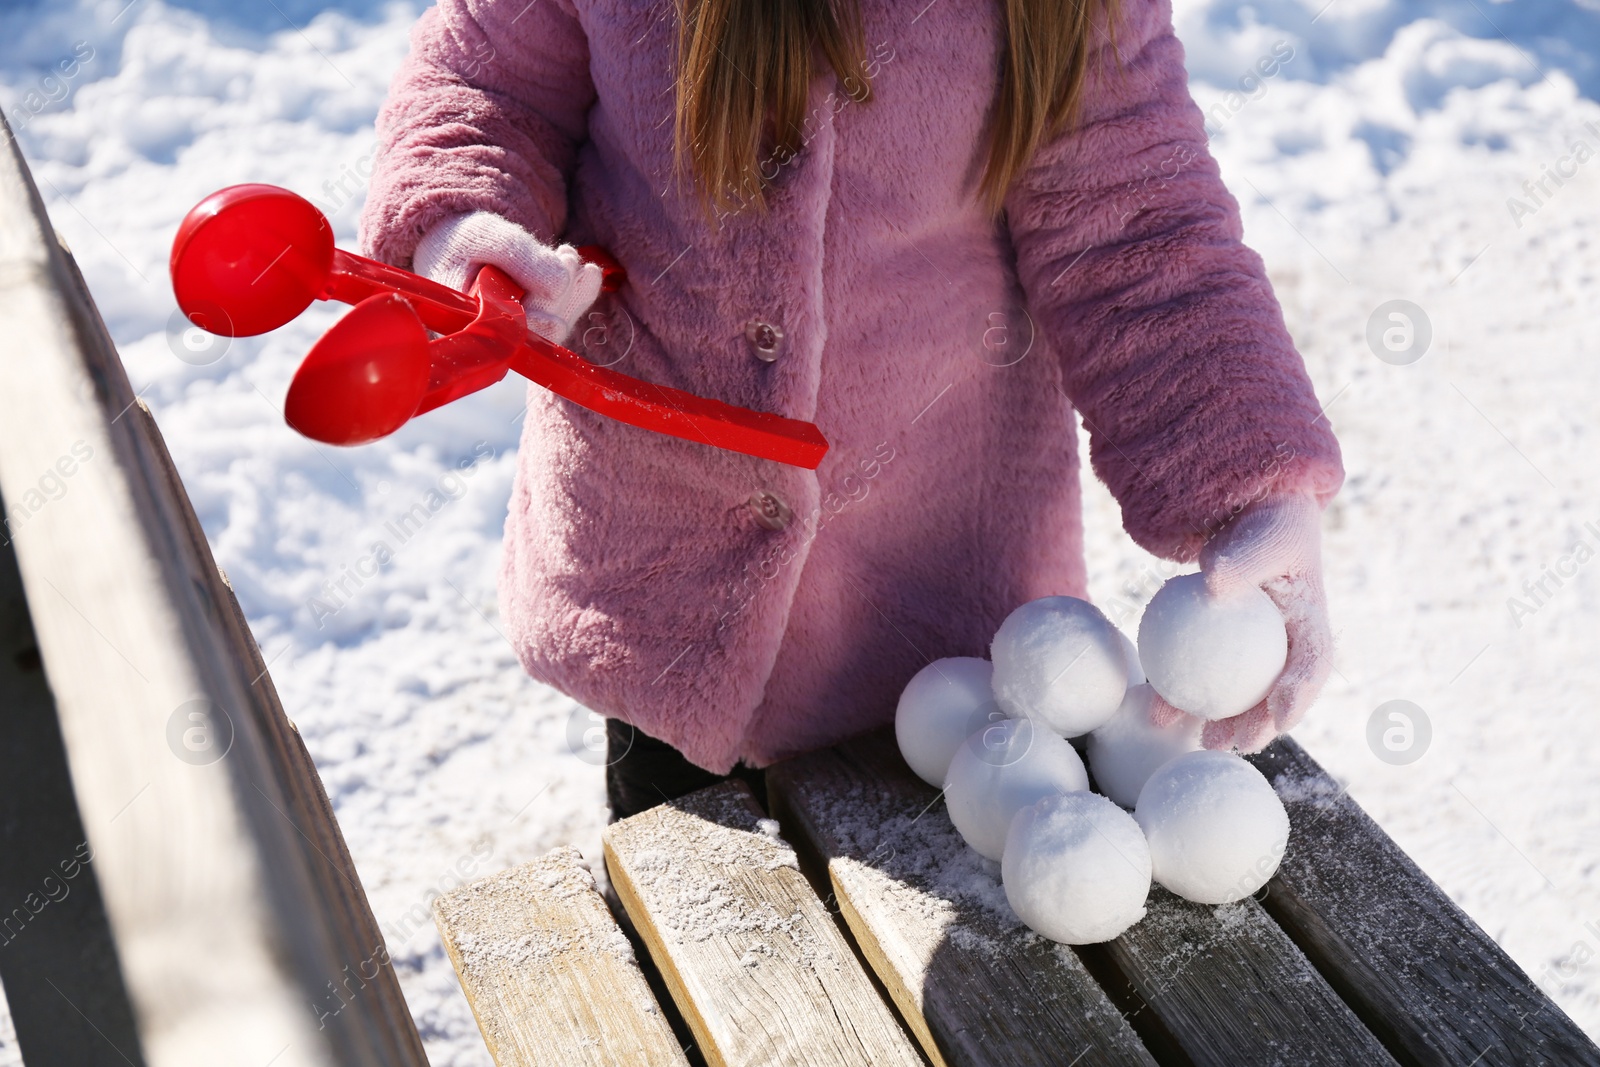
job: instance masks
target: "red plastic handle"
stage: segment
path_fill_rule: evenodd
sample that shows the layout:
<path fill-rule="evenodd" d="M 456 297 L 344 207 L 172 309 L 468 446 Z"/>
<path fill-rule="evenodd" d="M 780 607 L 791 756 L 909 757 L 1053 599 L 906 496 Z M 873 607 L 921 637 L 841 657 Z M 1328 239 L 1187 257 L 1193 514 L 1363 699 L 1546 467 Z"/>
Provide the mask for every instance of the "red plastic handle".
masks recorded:
<path fill-rule="evenodd" d="M 510 369 L 591 411 L 652 431 L 809 469 L 818 467 L 829 445 L 813 424 L 753 411 L 644 381 L 596 365 L 528 330 L 518 287 L 497 268 L 483 268 L 470 296 L 406 271 L 335 248 L 328 221 L 315 206 L 287 190 L 268 185 L 240 185 L 218 191 L 191 210 L 176 234 L 170 264 L 175 294 L 189 320 L 211 332 L 237 337 L 263 333 L 289 322 L 318 298 L 360 305 L 312 348 L 291 386 L 285 417 L 300 432 L 331 443 L 355 444 L 385 436 L 416 415 L 493 384 Z M 583 246 L 580 254 L 603 267 L 603 291 L 614 291 L 626 281 L 623 269 L 602 247 Z M 427 329 L 444 336 L 426 341 Z"/>
<path fill-rule="evenodd" d="M 501 322 L 514 322 L 523 335 L 520 345 L 512 346 L 506 356 L 509 369 L 585 408 L 644 429 L 729 450 L 815 470 L 829 445 L 813 424 L 757 412 L 641 380 L 592 363 L 526 329 L 520 298 L 523 291 L 499 269 L 487 266 L 479 272 L 474 291 L 485 313 L 471 327 L 487 337 L 482 318 L 493 315 Z M 430 392 L 419 411 L 427 411 L 463 393 Z M 503 351 L 503 341 L 498 338 L 487 342 L 483 350 Z M 468 334 L 464 332 L 432 342 L 437 346 Z M 503 363 L 493 378 L 496 382 L 506 369 Z"/>

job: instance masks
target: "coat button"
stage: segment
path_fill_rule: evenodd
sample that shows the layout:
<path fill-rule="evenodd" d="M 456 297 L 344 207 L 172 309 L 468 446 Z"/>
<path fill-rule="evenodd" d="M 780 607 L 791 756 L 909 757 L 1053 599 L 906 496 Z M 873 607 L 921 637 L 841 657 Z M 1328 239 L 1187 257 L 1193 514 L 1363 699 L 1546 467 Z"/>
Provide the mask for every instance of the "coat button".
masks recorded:
<path fill-rule="evenodd" d="M 745 336 L 753 347 L 755 356 L 764 361 L 771 362 L 777 359 L 784 334 L 780 328 L 772 324 L 757 320 L 751 320 L 745 326 Z"/>
<path fill-rule="evenodd" d="M 759 526 L 777 531 L 785 529 L 792 520 L 793 513 L 786 503 L 773 492 L 762 490 L 753 494 L 746 503 Z"/>

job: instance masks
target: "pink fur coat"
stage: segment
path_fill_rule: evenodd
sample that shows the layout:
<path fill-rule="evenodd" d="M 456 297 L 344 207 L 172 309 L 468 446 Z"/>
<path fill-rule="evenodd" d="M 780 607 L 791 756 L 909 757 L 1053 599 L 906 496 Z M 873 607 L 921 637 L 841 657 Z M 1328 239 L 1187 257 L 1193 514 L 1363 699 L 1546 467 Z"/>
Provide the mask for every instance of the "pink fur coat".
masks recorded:
<path fill-rule="evenodd" d="M 473 210 L 496 211 L 548 241 L 603 244 L 628 270 L 627 286 L 600 299 L 569 345 L 634 376 L 818 424 L 833 446 L 818 472 L 798 470 L 623 426 L 532 387 L 505 536 L 500 595 L 505 629 L 529 672 L 598 711 L 628 720 L 713 771 L 772 762 L 891 720 L 899 690 L 930 658 L 984 654 L 998 623 L 1023 601 L 1049 594 L 1086 595 L 1075 413 L 1090 431 L 1092 467 L 1117 497 L 1130 536 L 1160 556 L 1192 560 L 1218 523 L 1263 494 L 1306 491 L 1325 504 L 1343 480 L 1339 454 L 1256 254 L 1242 244 L 1239 213 L 1210 156 L 1166 0 L 1124 0 L 1114 38 L 1097 28 L 1080 125 L 1041 148 L 992 221 L 974 199 L 1005 29 L 997 0 L 861 0 L 874 100 L 860 104 L 825 66 L 813 81 L 802 150 L 791 158 L 766 157 L 770 212 L 739 211 L 708 222 L 671 177 L 676 8 L 672 0 L 442 0 L 424 15 L 379 121 L 380 150 L 362 226 L 367 251 L 402 266 L 435 221 Z"/>

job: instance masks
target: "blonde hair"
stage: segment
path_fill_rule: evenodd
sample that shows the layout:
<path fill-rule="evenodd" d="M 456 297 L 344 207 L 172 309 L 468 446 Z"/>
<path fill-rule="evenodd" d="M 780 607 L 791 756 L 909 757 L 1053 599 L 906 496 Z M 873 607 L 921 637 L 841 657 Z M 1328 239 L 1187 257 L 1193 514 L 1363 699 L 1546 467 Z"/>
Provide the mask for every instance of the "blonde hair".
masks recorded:
<path fill-rule="evenodd" d="M 786 160 L 801 149 L 813 50 L 818 46 L 852 100 L 870 102 L 872 64 L 867 58 L 857 0 L 677 0 L 680 18 L 674 136 L 675 163 L 680 180 L 692 173 L 703 205 L 710 212 L 733 210 L 751 204 L 764 211 L 769 160 Z M 1097 14 L 1113 19 L 1118 0 L 997 0 L 1004 6 L 1007 38 L 979 198 L 991 215 L 997 215 L 1012 181 L 1042 143 L 1076 120 L 1091 45 L 1088 40 Z M 764 138 L 772 142 L 768 161 L 758 158 Z"/>

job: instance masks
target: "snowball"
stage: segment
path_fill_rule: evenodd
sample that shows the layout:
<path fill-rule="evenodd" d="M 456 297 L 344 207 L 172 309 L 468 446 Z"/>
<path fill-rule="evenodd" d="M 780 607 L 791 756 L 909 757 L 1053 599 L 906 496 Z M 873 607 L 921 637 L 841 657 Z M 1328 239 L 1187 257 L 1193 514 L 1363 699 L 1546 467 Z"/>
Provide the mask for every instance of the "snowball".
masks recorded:
<path fill-rule="evenodd" d="M 1199 749 L 1203 722 L 1188 714 L 1167 727 L 1156 727 L 1150 722 L 1148 712 L 1154 691 L 1148 684 L 1131 686 L 1116 716 L 1088 736 L 1087 761 L 1098 791 L 1125 808 L 1133 808 L 1145 781 L 1161 766 L 1178 755 Z"/>
<path fill-rule="evenodd" d="M 1116 710 L 1127 688 L 1128 666 L 1116 629 L 1100 611 L 1088 602 L 1072 597 L 1054 596 L 1032 600 L 1013 611 L 1000 626 L 991 645 L 994 693 L 1001 709 L 1014 718 L 1034 718 L 1064 736 L 1076 736 L 1103 724 Z"/>
<path fill-rule="evenodd" d="M 1206 590 L 1202 574 L 1178 575 L 1165 583 L 1147 607 L 1139 628 L 1138 653 L 1151 686 L 1173 706 L 1211 721 L 1240 714 L 1262 701 L 1281 672 L 1287 657 L 1287 636 L 1283 617 L 1271 599 L 1259 588 L 1247 587 L 1218 598 Z"/>
<path fill-rule="evenodd" d="M 1130 688 L 1147 683 L 1147 678 L 1139 659 L 1137 647 L 1133 641 L 1122 631 L 1118 628 L 1117 635 L 1122 645 L 1128 668 L 1128 677 L 1127 684 Z"/>
<path fill-rule="evenodd" d="M 1000 711 L 991 691 L 992 664 L 976 657 L 950 657 L 931 662 L 914 675 L 901 694 L 895 717 L 895 734 L 903 757 L 917 775 L 934 787 L 942 787 L 951 759 L 964 740 L 980 729 L 1005 717 Z"/>
<path fill-rule="evenodd" d="M 1143 917 L 1152 876 L 1151 857 L 1143 834 L 1133 818 L 1107 799 L 1091 793 L 1079 792 L 1047 797 L 1019 811 L 1009 828 L 1002 861 L 1002 880 L 1007 899 L 1016 915 L 1037 933 L 1066 944 L 1089 944 L 1112 940 Z"/>
<path fill-rule="evenodd" d="M 976 733 L 962 744 L 951 761 L 944 788 L 949 817 L 968 844 L 981 855 L 994 860 L 1000 860 L 1009 826 L 1016 812 L 1049 795 L 1088 790 L 1088 777 L 1080 756 L 1066 740 L 1026 719 L 1005 719 Z"/>
<path fill-rule="evenodd" d="M 1236 754 L 1217 751 L 1197 751 L 1178 756 L 1158 769 L 1141 789 L 1134 815 L 1148 841 L 1155 880 L 1178 896 L 1204 904 L 1221 904 L 1241 899 L 1261 888 L 1276 871 L 1287 844 L 1289 823 L 1283 804 L 1262 773 Z"/>

